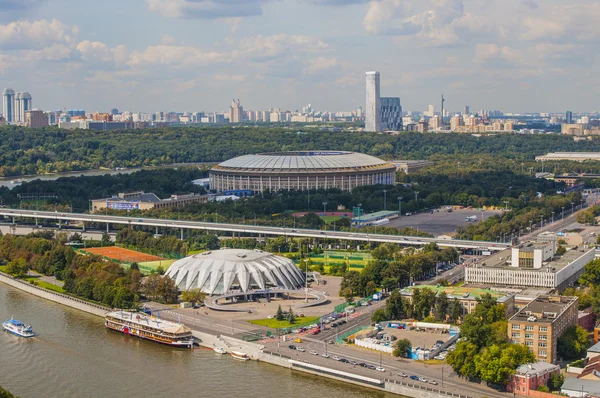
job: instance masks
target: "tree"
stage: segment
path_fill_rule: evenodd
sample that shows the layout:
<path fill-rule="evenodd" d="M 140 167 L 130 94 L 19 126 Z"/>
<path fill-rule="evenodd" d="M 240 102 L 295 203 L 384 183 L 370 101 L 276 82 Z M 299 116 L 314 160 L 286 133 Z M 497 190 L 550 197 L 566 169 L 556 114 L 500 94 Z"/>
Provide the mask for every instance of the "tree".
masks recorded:
<path fill-rule="evenodd" d="M 282 310 L 281 305 L 279 305 L 276 313 L 275 318 L 278 321 L 283 321 L 284 319 L 283 311 Z"/>
<path fill-rule="evenodd" d="M 585 265 L 583 273 L 579 279 L 579 284 L 584 286 L 593 285 L 595 286 L 600 284 L 600 258 L 592 261 Z"/>
<path fill-rule="evenodd" d="M 206 297 L 206 293 L 202 292 L 202 290 L 200 289 L 191 289 L 183 292 L 182 293 L 182 299 L 184 302 L 199 303 L 203 303 Z"/>
<path fill-rule="evenodd" d="M 558 373 L 554 373 L 550 375 L 547 385 L 550 391 L 559 391 L 564 382 L 565 378 L 563 374 L 559 372 Z"/>
<path fill-rule="evenodd" d="M 382 308 L 378 308 L 373 314 L 371 318 L 371 321 L 374 323 L 380 323 L 385 321 L 389 319 L 387 319 L 386 311 Z"/>
<path fill-rule="evenodd" d="M 139 272 L 139 264 L 137 262 L 133 262 L 130 266 L 129 270 L 138 270 Z"/>
<path fill-rule="evenodd" d="M 346 287 L 342 292 L 342 297 L 344 297 L 345 298 L 347 303 L 351 303 L 352 302 L 354 298 L 354 294 L 351 288 L 350 287 Z"/>
<path fill-rule="evenodd" d="M 459 301 L 455 299 L 450 302 L 450 316 L 455 323 L 459 321 L 463 311 Z"/>
<path fill-rule="evenodd" d="M 295 316 L 291 307 L 290 306 L 287 316 L 287 320 L 290 324 L 294 324 L 296 322 L 295 317 Z"/>
<path fill-rule="evenodd" d="M 463 341 L 456 343 L 456 349 L 450 352 L 447 357 L 446 362 L 451 365 L 454 371 L 467 378 L 474 378 L 478 376 L 478 373 L 476 368 L 475 359 L 479 351 L 478 347 L 474 344 L 468 341 Z"/>
<path fill-rule="evenodd" d="M 559 245 L 556 251 L 556 255 L 561 256 L 565 254 L 566 253 L 566 249 L 563 245 Z"/>
<path fill-rule="evenodd" d="M 18 398 L 6 390 L 1 387 L 0 388 L 0 398 Z"/>
<path fill-rule="evenodd" d="M 588 342 L 588 332 L 580 326 L 576 325 L 570 327 L 558 338 L 557 349 L 558 354 L 563 357 L 569 359 L 573 359 L 578 357 L 584 353 L 587 348 Z"/>
<path fill-rule="evenodd" d="M 412 345 L 409 339 L 401 339 L 396 342 L 393 353 L 393 356 L 398 357 L 409 357 L 412 349 Z"/>
<path fill-rule="evenodd" d="M 535 362 L 536 359 L 534 355 L 525 345 L 504 343 L 500 345 L 493 344 L 483 349 L 481 353 L 475 357 L 476 369 L 480 378 L 490 383 L 500 385 L 506 385 L 514 374 L 517 367 L 523 364 Z"/>
<path fill-rule="evenodd" d="M 107 232 L 103 232 L 102 235 L 101 241 L 104 246 L 108 246 L 113 244 L 112 243 L 110 236 Z"/>
<path fill-rule="evenodd" d="M 377 287 L 374 281 L 369 281 L 366 286 L 366 296 L 369 297 L 376 293 L 377 291 Z"/>
<path fill-rule="evenodd" d="M 445 320 L 448 313 L 449 305 L 449 301 L 447 295 L 443 290 L 437 297 L 436 300 L 436 308 L 437 318 L 441 320 Z"/>
<path fill-rule="evenodd" d="M 22 278 L 26 276 L 29 270 L 29 265 L 24 258 L 20 257 L 20 258 L 10 261 L 7 265 L 6 269 L 8 273 L 17 277 Z"/>
<path fill-rule="evenodd" d="M 405 314 L 404 307 L 404 303 L 401 295 L 398 289 L 392 291 L 386 302 L 386 308 L 385 310 L 387 318 L 393 320 L 398 320 L 403 319 Z"/>

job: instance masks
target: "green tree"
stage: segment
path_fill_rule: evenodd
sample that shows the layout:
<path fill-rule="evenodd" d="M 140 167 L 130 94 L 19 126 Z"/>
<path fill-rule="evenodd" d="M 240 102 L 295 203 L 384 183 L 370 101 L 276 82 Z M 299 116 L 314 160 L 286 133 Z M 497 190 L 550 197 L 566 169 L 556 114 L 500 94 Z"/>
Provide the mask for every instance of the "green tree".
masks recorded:
<path fill-rule="evenodd" d="M 371 296 L 377 292 L 377 287 L 374 281 L 369 281 L 366 286 L 366 295 L 367 297 Z"/>
<path fill-rule="evenodd" d="M 18 398 L 6 390 L 4 388 L 0 387 L 0 398 Z"/>
<path fill-rule="evenodd" d="M 386 302 L 386 307 L 385 311 L 386 313 L 386 317 L 391 320 L 399 320 L 404 318 L 405 312 L 404 307 L 404 303 L 401 295 L 398 289 L 394 289 L 391 293 Z"/>
<path fill-rule="evenodd" d="M 537 391 L 543 392 L 550 393 L 551 391 L 549 387 L 545 385 L 539 385 L 537 389 Z"/>
<path fill-rule="evenodd" d="M 282 310 L 281 305 L 279 305 L 275 316 L 275 319 L 279 321 L 283 321 L 284 319 L 283 311 Z"/>
<path fill-rule="evenodd" d="M 385 321 L 388 320 L 385 309 L 381 308 L 378 308 L 373 314 L 371 318 L 371 321 L 374 323 L 380 323 Z"/>
<path fill-rule="evenodd" d="M 455 299 L 450 302 L 450 316 L 455 323 L 459 321 L 463 311 L 459 301 Z"/>
<path fill-rule="evenodd" d="M 552 391 L 559 391 L 564 382 L 565 378 L 563 374 L 559 372 L 558 373 L 554 373 L 550 375 L 547 385 L 551 392 Z"/>
<path fill-rule="evenodd" d="M 563 245 L 559 245 L 556 251 L 556 255 L 561 256 L 565 254 L 566 253 L 566 249 Z"/>
<path fill-rule="evenodd" d="M 29 265 L 24 258 L 20 257 L 20 258 L 10 261 L 7 265 L 6 269 L 8 273 L 22 279 L 24 277 L 28 274 L 29 269 Z"/>
<path fill-rule="evenodd" d="M 107 232 L 103 232 L 102 235 L 101 241 L 104 246 L 108 246 L 112 245 L 112 242 L 110 236 Z"/>
<path fill-rule="evenodd" d="M 564 358 L 569 359 L 573 359 L 582 355 L 587 348 L 588 342 L 588 332 L 580 326 L 576 325 L 570 327 L 558 338 L 557 349 L 558 354 Z"/>
<path fill-rule="evenodd" d="M 534 355 L 526 346 L 518 344 L 510 344 L 506 343 L 501 345 L 494 344 L 487 347 L 475 358 L 476 368 L 480 378 L 488 382 L 499 385 L 506 385 L 514 374 L 517 367 L 523 364 L 534 362 L 536 359 Z"/>
<path fill-rule="evenodd" d="M 474 378 L 478 376 L 478 373 L 475 360 L 479 352 L 478 346 L 468 341 L 461 341 L 456 344 L 456 349 L 450 352 L 447 357 L 446 362 L 451 365 L 454 371 L 466 378 Z"/>
<path fill-rule="evenodd" d="M 450 306 L 447 294 L 443 291 L 438 294 L 438 295 L 435 301 L 436 301 L 436 308 L 437 318 L 441 320 L 445 320 L 448 313 L 449 307 Z"/>
<path fill-rule="evenodd" d="M 585 265 L 583 273 L 579 279 L 579 284 L 586 286 L 593 285 L 595 286 L 600 284 L 600 259 L 596 259 L 591 261 Z"/>
<path fill-rule="evenodd" d="M 354 296 L 354 294 L 351 288 L 350 287 L 346 287 L 342 292 L 342 297 L 344 297 L 347 303 L 349 303 L 353 302 Z"/>
<path fill-rule="evenodd" d="M 412 347 L 410 340 L 406 339 L 401 339 L 396 342 L 396 343 L 394 347 L 393 356 L 398 357 L 409 357 Z"/>
<path fill-rule="evenodd" d="M 296 320 L 295 316 L 291 307 L 290 306 L 287 316 L 287 320 L 290 324 L 294 324 L 296 321 Z"/>
<path fill-rule="evenodd" d="M 138 270 L 139 272 L 139 264 L 137 262 L 133 262 L 130 266 L 129 270 Z"/>
<path fill-rule="evenodd" d="M 202 292 L 202 290 L 200 289 L 191 289 L 183 292 L 182 293 L 182 300 L 185 302 L 189 302 L 199 304 L 199 303 L 203 303 L 206 297 L 206 293 Z"/>

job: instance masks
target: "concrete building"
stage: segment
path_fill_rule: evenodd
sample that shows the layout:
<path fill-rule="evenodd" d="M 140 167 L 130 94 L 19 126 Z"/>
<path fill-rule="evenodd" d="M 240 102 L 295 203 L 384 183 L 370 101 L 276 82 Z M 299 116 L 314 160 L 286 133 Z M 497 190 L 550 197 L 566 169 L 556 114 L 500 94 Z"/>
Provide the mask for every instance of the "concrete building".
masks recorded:
<path fill-rule="evenodd" d="M 24 122 L 28 127 L 33 128 L 38 128 L 45 127 L 49 125 L 49 119 L 48 114 L 40 110 L 31 110 L 25 112 L 25 117 Z"/>
<path fill-rule="evenodd" d="M 531 268 L 538 269 L 542 267 L 544 262 L 552 258 L 556 252 L 556 238 L 554 235 L 554 242 L 549 242 L 531 243 L 523 246 L 513 247 L 512 249 L 511 262 L 510 266 L 516 268 Z"/>
<path fill-rule="evenodd" d="M 571 111 L 567 111 L 566 113 L 565 122 L 567 124 L 572 124 L 573 122 L 573 116 Z"/>
<path fill-rule="evenodd" d="M 189 194 L 179 195 L 173 195 L 167 199 L 161 200 L 153 193 L 146 193 L 141 191 L 137 192 L 120 193 L 116 196 L 108 198 L 91 200 L 91 212 L 100 212 L 104 209 L 123 210 L 147 210 L 155 208 L 170 208 L 182 206 L 193 203 L 204 203 L 208 202 L 208 195 Z"/>
<path fill-rule="evenodd" d="M 523 396 L 528 395 L 530 391 L 536 391 L 539 386 L 547 385 L 548 381 L 553 374 L 560 374 L 560 366 L 544 362 L 537 362 L 530 364 L 524 364 L 518 367 L 510 382 L 506 386 L 508 392 L 515 392 L 519 395 Z"/>
<path fill-rule="evenodd" d="M 25 123 L 25 113 L 32 109 L 32 96 L 28 93 L 24 92 L 16 93 L 15 102 L 15 123 L 21 124 Z"/>
<path fill-rule="evenodd" d="M 221 192 L 231 190 L 250 190 L 256 193 L 267 191 L 321 189 L 337 188 L 346 191 L 352 191 L 355 187 L 380 184 L 391 185 L 395 184 L 396 167 L 380 159 L 364 154 L 341 151 L 300 151 L 296 152 L 282 152 L 240 156 L 221 163 L 211 169 L 209 174 L 211 190 Z"/>
<path fill-rule="evenodd" d="M 535 161 L 557 161 L 566 160 L 582 162 L 590 160 L 591 161 L 596 161 L 600 160 L 600 152 L 556 152 L 554 153 L 549 153 L 545 155 L 536 156 Z"/>
<path fill-rule="evenodd" d="M 366 72 L 366 96 L 365 119 L 365 131 L 370 132 L 377 132 L 382 131 L 381 116 L 380 79 L 380 74 L 376 71 Z"/>
<path fill-rule="evenodd" d="M 591 398 L 596 398 L 600 397 L 600 381 L 596 380 L 588 380 L 576 378 L 567 378 L 561 387 L 561 393 L 566 395 L 570 397 Z"/>
<path fill-rule="evenodd" d="M 244 111 L 239 99 L 236 100 L 234 99 L 230 108 L 229 113 L 229 122 L 232 123 L 240 123 L 243 121 L 244 117 Z"/>
<path fill-rule="evenodd" d="M 457 131 L 458 129 L 458 127 L 464 126 L 464 122 L 462 117 L 459 115 L 454 115 L 450 120 L 450 127 L 451 131 Z"/>
<path fill-rule="evenodd" d="M 2 95 L 3 99 L 3 104 L 2 113 L 7 123 L 11 124 L 15 122 L 15 94 L 14 90 L 8 88 L 4 88 Z"/>
<path fill-rule="evenodd" d="M 388 163 L 395 165 L 398 170 L 403 170 L 404 174 L 408 174 L 413 173 L 424 168 L 433 166 L 435 163 L 431 161 L 423 160 L 393 160 Z"/>
<path fill-rule="evenodd" d="M 382 130 L 386 130 L 401 131 L 403 128 L 402 113 L 402 109 L 401 102 L 399 97 L 382 97 L 380 100 L 380 106 Z"/>
<path fill-rule="evenodd" d="M 508 322 L 508 335 L 513 343 L 526 345 L 534 354 L 539 362 L 555 363 L 557 359 L 557 340 L 568 328 L 577 324 L 578 308 L 578 297 L 542 295 L 538 297 L 510 318 Z"/>

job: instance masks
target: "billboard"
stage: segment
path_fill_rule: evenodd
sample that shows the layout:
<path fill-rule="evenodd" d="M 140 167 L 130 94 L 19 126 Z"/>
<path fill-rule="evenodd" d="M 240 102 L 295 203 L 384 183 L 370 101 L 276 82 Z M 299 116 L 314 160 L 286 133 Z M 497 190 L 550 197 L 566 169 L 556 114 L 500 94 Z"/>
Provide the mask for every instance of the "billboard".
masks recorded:
<path fill-rule="evenodd" d="M 139 203 L 135 202 L 107 202 L 106 205 L 107 208 L 118 210 L 135 210 L 139 209 Z"/>

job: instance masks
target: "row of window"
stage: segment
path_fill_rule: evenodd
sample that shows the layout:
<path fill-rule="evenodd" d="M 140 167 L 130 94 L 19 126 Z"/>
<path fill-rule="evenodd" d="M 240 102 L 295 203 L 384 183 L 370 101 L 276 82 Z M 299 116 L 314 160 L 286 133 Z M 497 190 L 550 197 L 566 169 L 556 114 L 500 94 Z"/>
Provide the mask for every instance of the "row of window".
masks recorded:
<path fill-rule="evenodd" d="M 548 339 L 546 334 L 539 334 L 538 336 L 538 340 L 542 340 L 545 341 Z M 528 333 L 526 333 L 524 337 L 526 338 L 524 339 L 534 339 L 534 334 Z M 516 332 L 512 332 L 511 337 L 514 338 L 520 338 L 520 333 Z"/>
<path fill-rule="evenodd" d="M 525 331 L 534 331 L 534 327 L 535 328 L 533 325 L 525 325 Z M 538 329 L 541 332 L 546 332 L 548 331 L 548 327 L 546 326 L 539 326 Z M 519 330 L 521 329 L 521 325 L 517 324 L 513 324 L 512 326 L 512 330 Z"/>

